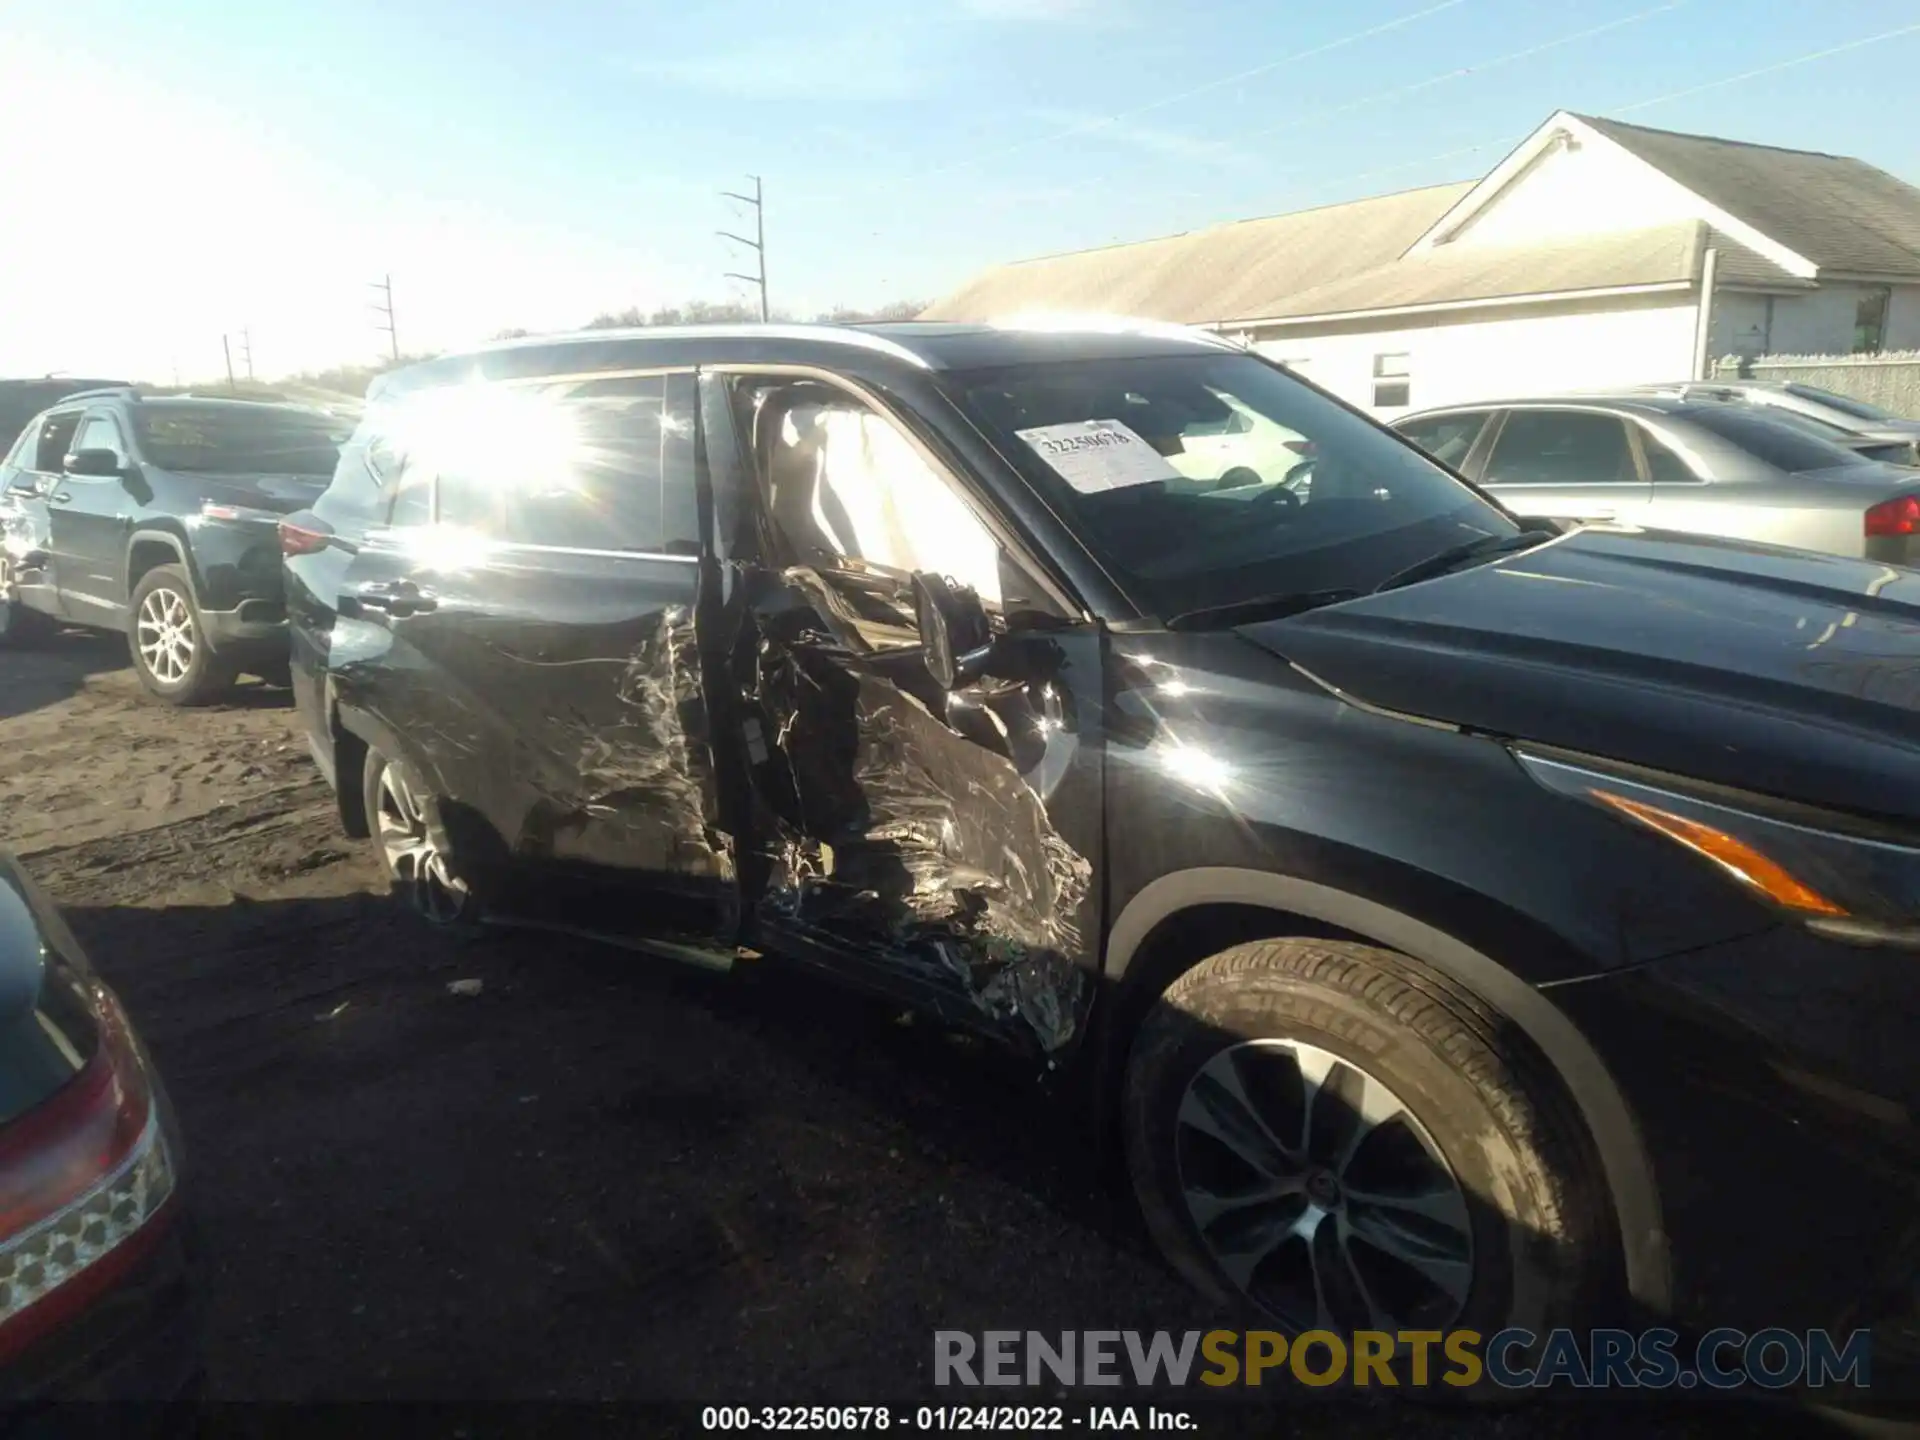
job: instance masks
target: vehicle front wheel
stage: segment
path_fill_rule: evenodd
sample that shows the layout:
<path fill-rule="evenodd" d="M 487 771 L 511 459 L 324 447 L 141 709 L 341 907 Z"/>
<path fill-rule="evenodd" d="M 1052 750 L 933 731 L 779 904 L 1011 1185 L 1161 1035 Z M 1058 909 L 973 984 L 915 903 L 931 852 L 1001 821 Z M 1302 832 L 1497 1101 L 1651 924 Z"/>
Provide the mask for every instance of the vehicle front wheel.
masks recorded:
<path fill-rule="evenodd" d="M 207 704 L 228 694 L 236 677 L 236 670 L 211 649 L 186 571 L 178 565 L 159 565 L 144 574 L 132 593 L 129 650 L 137 677 L 150 693 L 169 704 L 185 707 Z"/>
<path fill-rule="evenodd" d="M 56 624 L 48 616 L 7 598 L 12 579 L 10 559 L 0 555 L 0 647 L 21 647 L 36 644 L 50 637 L 56 630 Z"/>
<path fill-rule="evenodd" d="M 1485 1336 L 1513 1326 L 1543 1337 L 1554 1326 L 1590 1324 L 1607 1270 L 1610 1234 L 1576 1118 L 1534 1061 L 1506 1039 L 1497 1017 L 1469 993 L 1403 955 L 1356 943 L 1282 938 L 1246 944 L 1213 956 L 1180 977 L 1157 1002 L 1134 1039 L 1122 1113 L 1129 1168 L 1149 1229 L 1182 1275 L 1219 1300 L 1249 1307 L 1286 1333 L 1472 1329 Z"/>
<path fill-rule="evenodd" d="M 437 927 L 466 929 L 478 922 L 480 906 L 470 885 L 456 873 L 436 841 L 427 822 L 424 798 L 427 792 L 406 766 L 370 748 L 365 756 L 363 798 L 370 832 L 393 890 L 421 917 Z"/>

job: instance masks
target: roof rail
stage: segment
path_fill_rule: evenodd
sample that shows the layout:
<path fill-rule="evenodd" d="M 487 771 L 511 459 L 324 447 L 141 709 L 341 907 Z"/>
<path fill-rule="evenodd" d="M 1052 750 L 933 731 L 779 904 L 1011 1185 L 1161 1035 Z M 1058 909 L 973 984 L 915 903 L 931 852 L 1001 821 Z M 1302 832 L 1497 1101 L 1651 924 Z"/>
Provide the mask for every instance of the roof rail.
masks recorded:
<path fill-rule="evenodd" d="M 62 397 L 54 403 L 63 404 L 80 399 L 91 399 L 114 398 L 137 401 L 141 398 L 136 388 L 131 386 L 114 386 L 76 391 Z"/>
<path fill-rule="evenodd" d="M 987 322 L 994 329 L 1017 331 L 1087 332 L 1132 335 L 1190 342 L 1217 349 L 1244 350 L 1248 347 L 1215 330 L 1169 322 L 1098 312 L 1059 312 L 1042 310 L 1013 313 Z"/>

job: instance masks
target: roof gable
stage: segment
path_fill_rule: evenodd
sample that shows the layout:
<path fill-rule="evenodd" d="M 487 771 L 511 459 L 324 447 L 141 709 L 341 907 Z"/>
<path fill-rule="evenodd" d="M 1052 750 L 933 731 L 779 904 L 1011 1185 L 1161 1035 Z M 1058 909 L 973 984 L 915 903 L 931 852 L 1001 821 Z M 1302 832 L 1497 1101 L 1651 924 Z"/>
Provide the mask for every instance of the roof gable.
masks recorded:
<path fill-rule="evenodd" d="M 1498 219 L 1502 206 L 1525 205 L 1530 189 L 1537 191 L 1573 167 L 1581 167 L 1581 182 L 1557 198 L 1564 235 L 1593 233 L 1700 220 L 1790 275 L 1811 279 L 1817 268 L 1812 260 L 1768 233 L 1598 129 L 1583 116 L 1556 112 L 1466 194 L 1407 250 L 1411 257 L 1457 243 L 1474 243 L 1477 232 Z"/>

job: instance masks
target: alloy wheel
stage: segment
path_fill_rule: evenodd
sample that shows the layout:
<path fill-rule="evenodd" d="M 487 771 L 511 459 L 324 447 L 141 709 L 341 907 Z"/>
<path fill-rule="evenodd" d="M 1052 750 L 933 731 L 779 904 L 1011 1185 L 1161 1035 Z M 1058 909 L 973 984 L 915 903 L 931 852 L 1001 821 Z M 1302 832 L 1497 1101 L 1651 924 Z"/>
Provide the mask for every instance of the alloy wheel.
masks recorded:
<path fill-rule="evenodd" d="M 142 602 L 136 620 L 136 647 L 144 665 L 155 680 L 166 685 L 183 684 L 191 670 L 199 647 L 194 615 L 185 597 L 168 588 L 160 587 L 149 592 Z"/>
<path fill-rule="evenodd" d="M 406 891 L 409 902 L 418 913 L 435 924 L 451 924 L 461 919 L 468 905 L 468 888 L 450 873 L 444 855 L 432 840 L 418 796 L 392 763 L 384 765 L 380 775 L 376 821 L 377 836 L 389 873 Z"/>
<path fill-rule="evenodd" d="M 1176 1139 L 1180 1183 L 1189 1216 L 1212 1259 L 1238 1289 L 1295 1333 L 1308 1330 L 1443 1328 L 1459 1317 L 1474 1276 L 1470 1210 L 1461 1186 L 1425 1128 L 1390 1087 L 1352 1062 L 1303 1041 L 1264 1039 L 1238 1043 L 1215 1054 L 1190 1080 L 1177 1114 Z"/>

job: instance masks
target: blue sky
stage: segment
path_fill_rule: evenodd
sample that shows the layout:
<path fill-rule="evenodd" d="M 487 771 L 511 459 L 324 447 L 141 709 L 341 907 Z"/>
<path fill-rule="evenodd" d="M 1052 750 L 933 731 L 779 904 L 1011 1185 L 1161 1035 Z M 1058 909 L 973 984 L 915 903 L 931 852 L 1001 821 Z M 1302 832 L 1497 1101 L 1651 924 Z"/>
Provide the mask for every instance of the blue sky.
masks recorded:
<path fill-rule="evenodd" d="M 366 282 L 391 271 L 401 336 L 409 348 L 465 344 L 505 327 L 566 328 L 602 309 L 744 295 L 721 272 L 752 267 L 713 232 L 749 223 L 717 194 L 765 176 L 772 301 L 796 312 L 935 295 L 989 264 L 1476 175 L 1558 107 L 1671 128 L 1857 155 L 1920 184 L 1920 10 L 1906 0 L 1365 0 L 1323 6 L 1283 0 L 851 0 L 802 6 L 762 0 L 547 0 L 541 4 L 439 0 L 0 0 L 0 132 L 8 135 L 7 185 L 34 223 L 0 222 L 0 373 L 84 370 L 195 378 L 219 373 L 221 333 L 248 327 L 261 375 L 366 357 L 378 350 Z M 1906 26 L 1907 34 L 1725 85 L 1714 83 Z"/>

